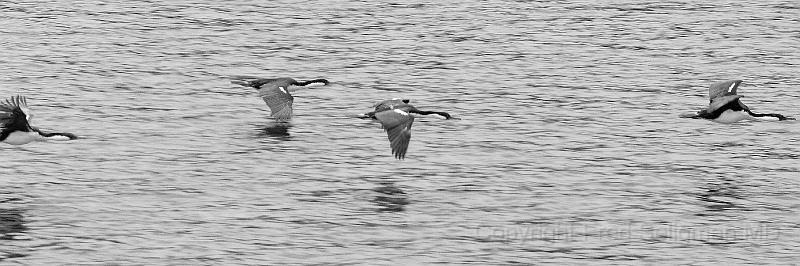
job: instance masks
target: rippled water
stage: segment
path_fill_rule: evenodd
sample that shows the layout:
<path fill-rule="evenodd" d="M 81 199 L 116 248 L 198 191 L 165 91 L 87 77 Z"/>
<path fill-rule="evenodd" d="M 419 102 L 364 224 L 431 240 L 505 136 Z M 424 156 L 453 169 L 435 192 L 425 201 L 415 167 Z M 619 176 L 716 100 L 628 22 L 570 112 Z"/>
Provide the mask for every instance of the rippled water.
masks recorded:
<path fill-rule="evenodd" d="M 800 41 L 800 2 L 786 0 L 744 1 L 446 1 L 431 2 L 340 1 L 41 1 L 29 3 L 2 2 L 0 96 L 26 95 L 36 115 L 34 124 L 46 129 L 76 133 L 82 140 L 66 143 L 37 143 L 21 146 L 3 145 L 0 181 L 0 264 L 52 265 L 57 264 L 284 264 L 353 265 L 486 264 L 792 264 L 800 259 L 798 151 L 798 123 L 746 122 L 729 125 L 677 118 L 678 113 L 704 107 L 708 84 L 729 79 L 745 79 L 739 91 L 753 110 L 799 116 L 796 103 Z M 406 161 L 393 160 L 384 131 L 376 123 L 347 117 L 370 110 L 372 103 L 394 97 L 410 98 L 419 108 L 448 111 L 464 120 L 417 119 Z M 257 75 L 266 77 L 327 78 L 335 84 L 295 92 L 295 118 L 288 124 L 274 123 L 256 91 L 229 84 L 228 75 Z"/>

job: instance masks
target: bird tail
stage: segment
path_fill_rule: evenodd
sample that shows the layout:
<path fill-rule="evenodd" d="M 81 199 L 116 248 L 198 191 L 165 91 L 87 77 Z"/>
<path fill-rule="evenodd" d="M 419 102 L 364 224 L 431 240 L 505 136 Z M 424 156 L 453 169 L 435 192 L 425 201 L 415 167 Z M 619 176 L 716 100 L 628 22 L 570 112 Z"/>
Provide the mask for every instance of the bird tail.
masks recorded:
<path fill-rule="evenodd" d="M 259 77 L 243 75 L 233 75 L 229 77 L 231 79 L 231 83 L 243 86 L 251 86 L 251 81 L 259 79 Z"/>
<path fill-rule="evenodd" d="M 231 83 L 234 84 L 240 85 L 243 86 L 249 86 L 249 82 L 245 81 L 237 80 L 231 80 Z"/>
<path fill-rule="evenodd" d="M 679 117 L 682 118 L 692 118 L 694 119 L 703 118 L 702 114 L 701 113 L 705 110 L 700 110 L 702 111 L 690 111 L 679 114 Z"/>
<path fill-rule="evenodd" d="M 370 113 L 359 114 L 351 117 L 354 117 L 352 118 L 369 119 L 374 119 L 375 117 L 375 112 L 368 112 Z"/>

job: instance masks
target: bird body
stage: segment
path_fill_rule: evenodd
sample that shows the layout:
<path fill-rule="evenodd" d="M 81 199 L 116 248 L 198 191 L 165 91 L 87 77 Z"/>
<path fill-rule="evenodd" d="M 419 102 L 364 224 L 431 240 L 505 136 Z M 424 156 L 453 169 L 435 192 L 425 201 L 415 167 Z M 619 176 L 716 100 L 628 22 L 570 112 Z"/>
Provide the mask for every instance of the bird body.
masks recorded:
<path fill-rule="evenodd" d="M 681 114 L 680 117 L 686 118 L 707 119 L 722 123 L 733 123 L 744 120 L 757 120 L 766 119 L 789 120 L 794 120 L 794 118 L 788 118 L 780 114 L 774 114 L 770 113 L 762 114 L 752 112 L 749 107 L 740 101 L 743 96 L 737 94 L 738 86 L 743 82 L 740 80 L 731 80 L 712 84 L 709 89 L 709 106 L 705 109 L 696 112 L 692 112 Z"/>
<path fill-rule="evenodd" d="M 372 107 L 375 108 L 375 112 L 378 112 L 392 109 L 396 106 L 400 106 L 409 105 L 410 100 L 406 99 L 394 98 L 394 99 L 382 101 L 377 103 Z"/>
<path fill-rule="evenodd" d="M 735 111 L 730 109 L 726 109 L 716 118 L 712 120 L 722 123 L 733 123 L 744 120 L 752 120 L 756 119 L 744 110 L 739 111 Z"/>
<path fill-rule="evenodd" d="M 28 107 L 26 98 L 22 96 L 13 96 L 4 102 L 0 102 L 0 142 L 13 145 L 23 145 L 34 141 L 53 140 L 72 140 L 77 138 L 74 134 L 68 133 L 47 133 L 42 131 L 37 128 L 30 125 L 30 122 L 33 116 Z"/>
<path fill-rule="evenodd" d="M 260 96 L 271 110 L 271 116 L 278 120 L 287 120 L 291 118 L 293 114 L 292 106 L 294 98 L 289 91 L 293 91 L 295 86 L 305 86 L 314 83 L 321 83 L 325 85 L 330 83 L 324 79 L 316 79 L 303 82 L 299 82 L 291 78 L 261 78 L 250 76 L 233 76 L 231 83 L 253 88 L 257 89 Z"/>
<path fill-rule="evenodd" d="M 38 132 L 32 131 L 14 131 L 8 133 L 2 141 L 4 143 L 14 145 L 21 145 L 29 143 L 35 141 L 42 140 L 43 138 Z"/>

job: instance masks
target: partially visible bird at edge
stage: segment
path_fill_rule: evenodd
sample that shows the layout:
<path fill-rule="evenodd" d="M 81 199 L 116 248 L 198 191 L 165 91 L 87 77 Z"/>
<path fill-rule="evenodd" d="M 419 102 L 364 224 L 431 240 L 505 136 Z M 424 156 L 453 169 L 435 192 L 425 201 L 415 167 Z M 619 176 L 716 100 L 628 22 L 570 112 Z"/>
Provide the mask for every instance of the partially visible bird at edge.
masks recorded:
<path fill-rule="evenodd" d="M 33 116 L 27 104 L 27 99 L 23 96 L 16 95 L 0 103 L 0 142 L 15 145 L 21 145 L 36 141 L 54 140 L 58 141 L 78 139 L 76 135 L 69 133 L 60 132 L 56 133 L 51 133 L 45 132 L 30 124 Z"/>
<path fill-rule="evenodd" d="M 794 118 L 783 116 L 785 115 L 774 113 L 755 113 L 739 99 L 744 96 L 737 95 L 737 89 L 743 80 L 729 80 L 712 84 L 709 88 L 709 107 L 695 112 L 688 112 L 678 115 L 683 118 L 706 119 L 722 123 L 732 123 L 744 120 L 749 120 L 772 119 L 781 121 L 786 120 L 795 120 Z"/>

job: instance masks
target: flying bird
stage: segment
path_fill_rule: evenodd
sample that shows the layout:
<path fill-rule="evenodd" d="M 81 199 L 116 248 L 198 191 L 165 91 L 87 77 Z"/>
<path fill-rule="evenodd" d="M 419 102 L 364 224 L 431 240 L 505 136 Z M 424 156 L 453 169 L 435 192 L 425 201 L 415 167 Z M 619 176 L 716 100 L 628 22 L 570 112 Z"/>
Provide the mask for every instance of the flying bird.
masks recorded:
<path fill-rule="evenodd" d="M 292 105 L 294 97 L 289 92 L 295 90 L 294 86 L 305 86 L 314 83 L 320 83 L 328 86 L 329 81 L 325 79 L 317 79 L 301 82 L 299 82 L 291 78 L 276 78 L 272 79 L 249 76 L 233 76 L 231 83 L 243 86 L 255 88 L 271 111 L 271 116 L 277 120 L 287 120 L 291 118 L 293 113 Z"/>
<path fill-rule="evenodd" d="M 17 95 L 0 102 L 0 142 L 15 145 L 21 145 L 29 143 L 33 141 L 56 140 L 73 140 L 78 138 L 74 134 L 68 133 L 47 133 L 42 131 L 37 128 L 30 125 L 33 115 L 28 107 L 26 97 Z"/>
<path fill-rule="evenodd" d="M 414 120 L 414 115 L 438 115 L 445 119 L 458 119 L 445 112 L 435 111 L 422 111 L 409 104 L 410 100 L 406 99 L 392 99 L 380 102 L 374 105 L 375 110 L 371 112 L 361 115 L 360 118 L 370 118 L 379 121 L 384 129 L 387 133 L 393 155 L 398 159 L 404 159 L 407 151 L 411 136 L 410 130 Z"/>
<path fill-rule="evenodd" d="M 780 114 L 768 113 L 755 113 L 739 99 L 744 96 L 737 95 L 737 89 L 743 80 L 731 80 L 712 84 L 709 89 L 709 106 L 705 109 L 699 111 L 683 113 L 679 116 L 684 118 L 707 119 L 722 123 L 732 123 L 743 120 L 753 120 L 767 118 L 782 120 L 796 120 Z"/>

